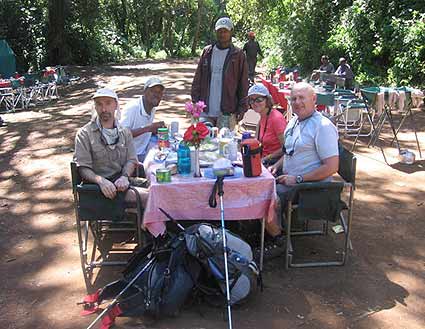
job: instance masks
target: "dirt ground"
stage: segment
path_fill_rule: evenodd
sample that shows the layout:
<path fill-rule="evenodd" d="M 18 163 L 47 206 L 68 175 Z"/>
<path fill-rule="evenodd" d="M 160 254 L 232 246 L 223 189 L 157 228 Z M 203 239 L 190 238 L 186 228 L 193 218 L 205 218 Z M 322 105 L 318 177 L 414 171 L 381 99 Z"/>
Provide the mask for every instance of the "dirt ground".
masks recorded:
<path fill-rule="evenodd" d="M 195 61 L 163 61 L 111 66 L 75 68 L 75 73 L 81 76 L 80 82 L 60 90 L 61 99 L 26 111 L 1 115 L 8 125 L 0 128 L 0 244 L 1 248 L 0 267 L 0 328 L 10 329 L 39 328 L 86 328 L 95 316 L 80 317 L 80 308 L 77 304 L 86 293 L 80 265 L 71 188 L 69 163 L 72 157 L 73 141 L 77 129 L 89 120 L 92 108 L 90 97 L 98 86 L 108 86 L 117 90 L 123 105 L 141 93 L 141 88 L 147 76 L 156 75 L 163 77 L 167 88 L 158 116 L 168 123 L 178 117 L 183 128 L 187 123 L 183 110 L 185 100 L 189 99 L 190 87 L 195 68 Z M 345 267 L 284 270 L 283 258 L 266 263 L 264 274 L 265 289 L 246 304 L 234 309 L 234 328 L 350 328 L 425 329 L 425 204 L 425 162 L 416 149 L 410 122 L 399 135 L 403 147 L 416 151 L 417 161 L 413 166 L 398 164 L 396 148 L 389 146 L 389 136 L 384 134 L 384 147 L 390 165 L 386 165 L 378 148 L 367 148 L 363 139 L 356 149 L 358 160 L 352 239 L 353 250 Z M 119 318 L 116 328 L 226 328 L 223 310 L 202 305 L 185 309 L 178 318 L 157 320 Z M 423 151 L 425 153 L 425 111 L 415 110 L 415 122 Z M 100 273 L 99 286 L 119 277 L 119 272 Z M 315 244 L 304 239 L 301 247 L 314 249 L 310 253 L 315 254 Z"/>

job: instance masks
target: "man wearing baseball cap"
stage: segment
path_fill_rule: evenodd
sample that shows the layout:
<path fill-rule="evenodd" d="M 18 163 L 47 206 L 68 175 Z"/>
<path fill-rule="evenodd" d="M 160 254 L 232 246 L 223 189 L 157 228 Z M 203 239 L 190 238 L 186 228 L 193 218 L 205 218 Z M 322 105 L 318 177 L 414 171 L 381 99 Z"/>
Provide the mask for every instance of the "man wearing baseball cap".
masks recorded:
<path fill-rule="evenodd" d="M 116 116 L 119 106 L 119 102 L 117 94 L 111 89 L 103 88 L 97 90 L 93 97 L 95 110 L 95 114 L 90 122 L 78 130 L 75 140 L 75 146 L 74 161 L 77 165 L 80 174 L 84 181 L 92 183 L 98 184 L 104 196 L 110 199 L 119 199 L 131 201 L 135 201 L 136 197 L 133 191 L 128 190 L 129 184 L 129 178 L 133 173 L 138 163 L 131 133 L 128 129 L 121 126 L 116 120 Z M 148 193 L 146 188 L 136 188 L 142 200 L 142 203 L 146 202 Z"/>
<path fill-rule="evenodd" d="M 193 103 L 202 100 L 207 104 L 207 108 L 203 114 L 207 120 L 220 128 L 225 127 L 233 129 L 236 124 L 242 117 L 247 108 L 246 98 L 248 87 L 248 69 L 245 55 L 243 51 L 232 44 L 233 23 L 229 17 L 222 17 L 217 20 L 215 27 L 217 42 L 204 48 L 198 64 L 197 69 L 192 84 L 191 96 Z"/>
<path fill-rule="evenodd" d="M 257 55 L 263 56 L 259 43 L 255 40 L 255 34 L 253 31 L 249 31 L 247 35 L 248 35 L 249 40 L 245 44 L 243 48 L 243 49 L 246 54 L 248 66 L 248 73 L 249 79 L 253 82 L 254 82 L 255 74 L 255 70 L 257 62 Z"/>
<path fill-rule="evenodd" d="M 161 80 L 157 77 L 151 77 L 145 82 L 143 95 L 128 105 L 124 110 L 121 117 L 120 123 L 124 126 L 130 129 L 133 137 L 138 159 L 142 162 L 150 147 L 157 143 L 155 140 L 158 128 L 165 127 L 165 125 L 163 121 L 154 122 L 156 108 L 160 103 L 162 99 L 165 87 Z"/>

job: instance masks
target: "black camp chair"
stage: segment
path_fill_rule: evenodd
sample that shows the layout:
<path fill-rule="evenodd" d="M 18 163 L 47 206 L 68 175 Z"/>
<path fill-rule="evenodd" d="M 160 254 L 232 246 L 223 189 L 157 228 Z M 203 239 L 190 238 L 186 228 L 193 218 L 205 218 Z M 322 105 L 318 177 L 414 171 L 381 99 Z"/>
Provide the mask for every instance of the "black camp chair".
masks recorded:
<path fill-rule="evenodd" d="M 120 243 L 120 247 L 115 247 L 113 243 L 114 232 L 136 232 L 136 236 L 137 248 L 143 245 L 144 232 L 142 230 L 142 209 L 139 199 L 136 204 L 127 204 L 124 200 L 124 193 L 119 193 L 114 200 L 107 199 L 102 193 L 98 185 L 83 183 L 78 171 L 77 164 L 71 161 L 71 171 L 75 213 L 79 247 L 82 268 L 87 290 L 91 289 L 92 285 L 93 269 L 105 266 L 118 266 L 127 264 L 127 259 L 124 260 L 118 256 L 126 253 L 131 254 L 136 248 L 128 248 L 128 243 Z M 125 242 L 130 242 L 130 238 Z"/>
<path fill-rule="evenodd" d="M 290 267 L 311 267 L 344 265 L 346 261 L 349 249 L 351 248 L 350 233 L 355 185 L 356 165 L 356 156 L 340 145 L 339 168 L 338 173 L 342 181 L 304 183 L 296 185 L 289 199 L 287 206 L 286 215 L 287 225 L 286 230 L 287 246 L 285 254 L 286 260 L 286 270 Z M 339 222 L 340 222 L 344 236 L 343 247 L 336 251 L 339 254 L 338 259 L 330 261 L 322 261 L 308 260 L 301 262 L 294 262 L 292 238 L 295 236 L 328 235 L 328 222 Z M 320 221 L 323 227 L 319 230 L 310 230 L 308 227 L 309 221 Z M 302 223 L 302 230 L 295 231 L 294 225 Z M 346 199 L 344 202 L 341 197 Z"/>

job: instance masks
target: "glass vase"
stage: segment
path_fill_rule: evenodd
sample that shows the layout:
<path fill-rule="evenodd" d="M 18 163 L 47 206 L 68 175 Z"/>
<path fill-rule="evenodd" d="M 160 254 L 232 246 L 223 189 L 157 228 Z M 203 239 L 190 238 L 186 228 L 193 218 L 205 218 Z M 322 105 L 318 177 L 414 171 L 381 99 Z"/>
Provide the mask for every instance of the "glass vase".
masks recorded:
<path fill-rule="evenodd" d="M 202 177 L 201 171 L 200 168 L 200 164 L 199 155 L 200 157 L 199 151 L 200 153 L 198 146 L 196 149 L 195 147 L 194 157 L 195 155 L 194 166 L 194 177 Z"/>

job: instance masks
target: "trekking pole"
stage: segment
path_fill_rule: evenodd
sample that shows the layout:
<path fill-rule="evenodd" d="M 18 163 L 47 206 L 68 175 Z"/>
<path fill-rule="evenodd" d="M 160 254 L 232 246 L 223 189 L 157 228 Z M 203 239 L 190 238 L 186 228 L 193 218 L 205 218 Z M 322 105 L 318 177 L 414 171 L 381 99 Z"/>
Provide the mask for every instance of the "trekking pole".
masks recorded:
<path fill-rule="evenodd" d="M 182 231 L 184 232 L 185 230 L 185 228 L 180 224 L 164 210 L 163 209 L 159 207 L 158 209 L 173 223 Z"/>
<path fill-rule="evenodd" d="M 226 291 L 227 305 L 228 318 L 229 324 L 229 329 L 232 329 L 232 319 L 231 308 L 230 291 L 229 274 L 228 270 L 227 251 L 227 245 L 225 228 L 224 215 L 223 194 L 224 196 L 223 186 L 224 176 L 218 176 L 216 182 L 218 190 L 218 194 L 220 199 L 221 226 L 222 228 L 223 252 L 224 256 L 225 274 Z"/>
<path fill-rule="evenodd" d="M 108 307 L 103 310 L 97 317 L 87 328 L 88 329 L 89 329 L 93 328 L 96 323 L 101 319 L 102 319 L 104 315 L 112 309 L 112 308 L 117 302 L 121 295 L 129 289 L 140 276 L 140 275 L 144 273 L 148 267 L 152 264 L 155 259 L 153 256 L 148 263 L 143 267 L 127 285 L 111 302 L 108 306 Z"/>

